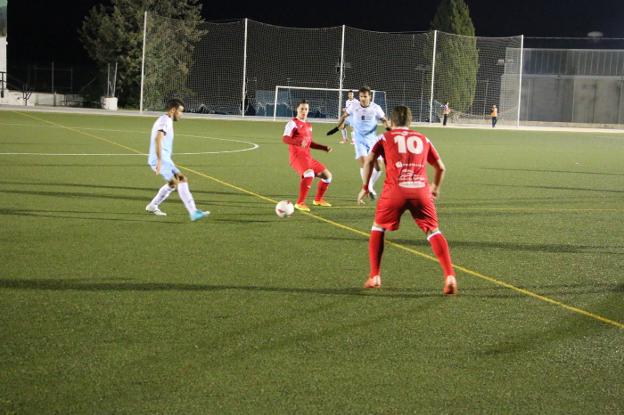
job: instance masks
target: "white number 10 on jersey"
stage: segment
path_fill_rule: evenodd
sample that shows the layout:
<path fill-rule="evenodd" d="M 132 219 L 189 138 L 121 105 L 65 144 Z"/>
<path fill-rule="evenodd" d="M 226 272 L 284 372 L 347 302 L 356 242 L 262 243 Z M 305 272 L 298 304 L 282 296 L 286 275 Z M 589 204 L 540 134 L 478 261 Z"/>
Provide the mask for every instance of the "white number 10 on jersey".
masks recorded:
<path fill-rule="evenodd" d="M 394 140 L 398 147 L 399 153 L 403 154 L 409 151 L 410 153 L 417 154 L 422 154 L 424 147 L 424 145 L 420 137 L 415 136 L 411 136 L 407 137 L 400 135 L 394 136 Z"/>

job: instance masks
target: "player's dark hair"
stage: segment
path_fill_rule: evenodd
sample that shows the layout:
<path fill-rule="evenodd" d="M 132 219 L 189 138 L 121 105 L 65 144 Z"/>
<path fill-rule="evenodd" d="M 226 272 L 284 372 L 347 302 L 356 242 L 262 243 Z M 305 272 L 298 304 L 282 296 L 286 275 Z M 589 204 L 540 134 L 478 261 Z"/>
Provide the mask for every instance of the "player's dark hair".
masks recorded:
<path fill-rule="evenodd" d="M 372 91 L 370 87 L 365 85 L 365 86 L 360 87 L 358 91 L 360 94 L 367 93 L 370 95 L 372 95 Z"/>
<path fill-rule="evenodd" d="M 168 100 L 166 106 L 166 111 L 168 111 L 172 109 L 177 109 L 180 107 L 184 107 L 184 104 L 182 100 L 176 98 Z"/>
<path fill-rule="evenodd" d="M 391 120 L 393 125 L 397 127 L 410 127 L 412 119 L 412 114 L 410 108 L 406 106 L 398 106 L 393 109 L 391 116 Z"/>
<path fill-rule="evenodd" d="M 300 105 L 307 104 L 309 105 L 309 102 L 305 99 L 303 99 L 298 102 L 296 107 L 294 108 L 298 108 Z"/>

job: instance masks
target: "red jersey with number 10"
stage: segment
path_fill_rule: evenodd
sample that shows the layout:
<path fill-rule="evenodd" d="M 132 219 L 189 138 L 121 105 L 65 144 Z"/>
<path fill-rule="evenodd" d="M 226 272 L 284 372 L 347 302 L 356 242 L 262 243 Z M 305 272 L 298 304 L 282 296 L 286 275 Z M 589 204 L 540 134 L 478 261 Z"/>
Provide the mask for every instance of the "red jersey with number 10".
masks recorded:
<path fill-rule="evenodd" d="M 426 167 L 427 163 L 432 164 L 436 163 L 439 158 L 437 151 L 427 137 L 416 131 L 405 128 L 396 128 L 385 133 L 382 137 L 374 146 L 372 150 L 377 156 L 383 156 L 386 166 L 386 177 L 384 183 L 384 191 L 399 191 L 407 196 L 411 194 L 418 195 L 422 194 L 423 189 L 429 189 L 429 184 Z"/>

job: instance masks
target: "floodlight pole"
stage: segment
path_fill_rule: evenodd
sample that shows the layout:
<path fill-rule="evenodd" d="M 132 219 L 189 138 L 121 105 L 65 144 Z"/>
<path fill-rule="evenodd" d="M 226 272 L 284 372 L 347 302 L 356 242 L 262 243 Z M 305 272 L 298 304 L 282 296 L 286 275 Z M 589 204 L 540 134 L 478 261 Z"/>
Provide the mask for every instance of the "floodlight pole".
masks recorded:
<path fill-rule="evenodd" d="M 54 76 L 55 72 L 54 63 L 52 60 L 51 65 L 51 91 L 53 94 L 53 106 L 56 106 L 56 97 L 54 81 L 55 82 Z"/>
<path fill-rule="evenodd" d="M 434 91 L 435 69 L 436 54 L 437 42 L 437 30 L 434 30 L 434 41 L 433 45 L 432 66 L 432 70 L 431 74 L 432 78 L 431 80 L 430 97 L 430 102 L 429 121 L 430 125 L 433 121 L 433 99 Z"/>
<path fill-rule="evenodd" d="M 524 39 L 524 35 L 521 35 L 520 38 L 521 42 L 520 47 L 519 72 L 519 78 L 518 97 L 517 120 L 517 127 L 520 128 L 521 103 L 522 87 L 523 65 L 523 53 Z"/>
<path fill-rule="evenodd" d="M 339 89 L 338 96 L 339 94 L 338 105 L 338 120 L 341 117 L 342 101 L 343 77 L 344 73 L 344 53 L 345 35 L 346 25 L 342 26 L 341 49 L 340 61 L 339 76 Z"/>
<path fill-rule="evenodd" d="M 141 70 L 141 74 L 140 97 L 140 113 L 144 112 L 143 111 L 144 84 L 145 61 L 146 41 L 146 37 L 147 15 L 147 10 L 144 14 L 143 37 L 142 57 Z"/>
<path fill-rule="evenodd" d="M 246 85 L 246 80 L 247 58 L 247 49 L 248 27 L 248 18 L 245 18 L 244 39 L 243 69 L 242 88 L 242 95 L 241 116 L 244 117 L 245 115 L 245 107 Z"/>

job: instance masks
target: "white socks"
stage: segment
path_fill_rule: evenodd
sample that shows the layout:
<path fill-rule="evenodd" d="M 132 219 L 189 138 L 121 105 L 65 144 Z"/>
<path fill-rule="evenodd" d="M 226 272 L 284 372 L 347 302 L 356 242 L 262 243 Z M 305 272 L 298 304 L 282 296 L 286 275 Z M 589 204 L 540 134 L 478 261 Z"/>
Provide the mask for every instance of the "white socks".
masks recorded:
<path fill-rule="evenodd" d="M 186 208 L 189 214 L 193 214 L 197 210 L 195 204 L 193 197 L 190 192 L 187 182 L 180 182 L 178 185 L 178 193 Z"/>
<path fill-rule="evenodd" d="M 374 168 L 373 169 L 369 183 L 369 192 L 374 193 L 374 185 L 381 175 L 381 171 Z M 363 182 L 364 180 L 364 169 L 360 167 L 360 173 L 362 180 Z"/>
<path fill-rule="evenodd" d="M 170 196 L 170 194 L 174 192 L 175 191 L 175 187 L 171 188 L 168 184 L 164 184 L 159 190 L 157 194 L 154 198 L 150 203 L 150 205 L 157 207 Z"/>
<path fill-rule="evenodd" d="M 347 141 L 347 133 L 346 128 L 344 128 L 340 130 L 341 132 L 342 137 L 343 141 Z"/>
<path fill-rule="evenodd" d="M 381 171 L 376 169 L 373 169 L 369 183 L 369 191 L 375 192 L 374 191 L 374 185 L 381 175 Z"/>

